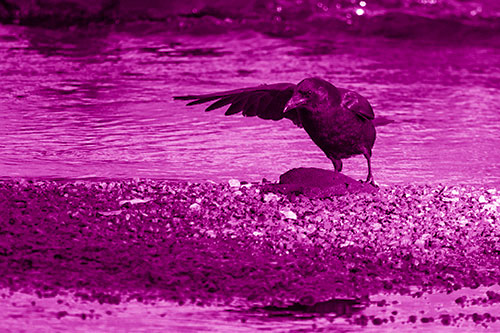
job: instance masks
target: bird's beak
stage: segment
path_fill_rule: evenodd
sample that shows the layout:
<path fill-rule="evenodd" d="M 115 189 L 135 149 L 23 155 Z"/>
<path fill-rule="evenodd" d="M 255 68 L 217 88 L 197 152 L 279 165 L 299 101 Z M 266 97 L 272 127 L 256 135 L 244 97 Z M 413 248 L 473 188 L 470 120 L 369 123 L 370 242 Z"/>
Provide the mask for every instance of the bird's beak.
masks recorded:
<path fill-rule="evenodd" d="M 300 107 L 306 104 L 308 99 L 294 94 L 290 100 L 289 100 L 284 109 L 284 112 Z"/>

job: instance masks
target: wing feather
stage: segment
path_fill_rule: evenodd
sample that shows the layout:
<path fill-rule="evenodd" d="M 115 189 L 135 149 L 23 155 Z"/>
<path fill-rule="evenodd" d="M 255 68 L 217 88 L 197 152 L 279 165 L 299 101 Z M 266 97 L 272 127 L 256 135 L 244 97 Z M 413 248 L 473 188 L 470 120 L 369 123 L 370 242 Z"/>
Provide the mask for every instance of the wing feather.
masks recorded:
<path fill-rule="evenodd" d="M 196 100 L 189 103 L 186 105 L 189 106 L 198 104 L 202 104 L 216 99 L 221 98 L 218 96 L 214 96 L 216 97 L 209 97 Z"/>
<path fill-rule="evenodd" d="M 233 102 L 234 96 L 230 95 L 231 96 L 222 98 L 209 106 L 209 107 L 206 108 L 205 111 L 211 111 L 220 108 Z"/>
<path fill-rule="evenodd" d="M 248 100 L 247 96 L 242 96 L 244 97 L 236 98 L 235 99 L 225 113 L 226 116 L 232 115 L 238 113 L 243 110 L 245 105 Z"/>
<path fill-rule="evenodd" d="M 276 118 L 276 112 L 273 111 L 276 110 L 284 110 L 286 104 L 291 97 L 293 93 L 293 91 L 289 92 L 290 91 L 280 91 L 276 93 L 276 94 L 270 101 L 264 112 L 267 115 L 272 119 L 275 120 L 283 118 L 285 116 L 282 114 L 280 114 L 280 118 Z"/>
<path fill-rule="evenodd" d="M 285 117 L 284 110 L 285 106 L 291 97 L 294 91 L 295 85 L 290 83 L 278 83 L 280 84 L 264 85 L 253 87 L 233 90 L 200 95 L 175 96 L 174 99 L 183 100 L 193 100 L 186 105 L 195 105 L 213 101 L 216 101 L 207 107 L 205 111 L 211 111 L 225 106 L 230 105 L 224 114 L 231 115 L 241 112 L 246 117 L 258 116 L 263 119 L 279 120 Z"/>
<path fill-rule="evenodd" d="M 272 96 L 268 94 L 265 94 L 260 97 L 258 106 L 257 108 L 259 117 L 265 119 L 272 119 L 272 115 L 268 113 L 268 107 L 272 100 Z M 269 111 L 271 111 L 272 112 L 273 111 L 269 109 Z M 281 110 L 281 114 L 282 112 L 284 110 Z"/>
<path fill-rule="evenodd" d="M 246 117 L 252 117 L 257 116 L 258 110 L 259 101 L 262 94 L 255 94 L 254 96 L 256 97 L 249 99 L 248 98 L 248 102 L 243 111 L 243 115 Z"/>
<path fill-rule="evenodd" d="M 357 93 L 346 89 L 338 88 L 342 98 L 341 105 L 355 113 L 358 116 L 365 119 L 372 120 L 374 119 L 374 112 L 371 106 L 368 101 L 364 97 Z"/>

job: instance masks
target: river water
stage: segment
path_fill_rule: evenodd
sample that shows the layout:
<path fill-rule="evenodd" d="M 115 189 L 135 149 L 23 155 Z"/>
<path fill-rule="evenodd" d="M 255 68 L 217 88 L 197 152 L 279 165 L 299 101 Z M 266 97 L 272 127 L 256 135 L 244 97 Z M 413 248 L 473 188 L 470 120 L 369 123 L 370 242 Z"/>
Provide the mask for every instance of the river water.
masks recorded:
<path fill-rule="evenodd" d="M 0 71 L 2 78 L 0 90 L 0 177 L 78 178 L 93 177 L 119 178 L 140 177 L 198 181 L 225 181 L 232 178 L 249 181 L 276 180 L 280 174 L 294 167 L 316 167 L 332 169 L 330 162 L 303 131 L 287 120 L 277 122 L 239 116 L 225 117 L 221 110 L 205 113 L 203 106 L 187 107 L 180 101 L 173 101 L 172 96 L 232 89 L 276 82 L 298 82 L 307 76 L 321 76 L 338 86 L 354 89 L 368 98 L 378 116 L 386 117 L 394 122 L 378 128 L 372 163 L 375 180 L 381 184 L 427 183 L 500 185 L 500 62 L 498 41 L 429 39 L 423 38 L 408 39 L 333 33 L 318 34 L 309 33 L 286 37 L 278 37 L 242 29 L 216 34 L 183 34 L 162 29 L 161 25 L 132 24 L 125 27 L 105 26 L 81 29 L 71 28 L 52 30 L 38 27 L 0 26 Z M 344 173 L 361 180 L 366 174 L 366 163 L 362 155 L 344 161 Z"/>

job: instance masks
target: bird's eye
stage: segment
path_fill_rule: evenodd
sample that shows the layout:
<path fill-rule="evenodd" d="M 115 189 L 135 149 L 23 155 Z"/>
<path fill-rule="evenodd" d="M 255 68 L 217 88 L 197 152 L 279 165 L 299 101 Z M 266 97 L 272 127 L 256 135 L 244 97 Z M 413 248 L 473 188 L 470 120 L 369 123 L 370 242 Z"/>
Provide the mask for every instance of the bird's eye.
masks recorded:
<path fill-rule="evenodd" d="M 301 95 L 305 97 L 309 97 L 313 94 L 312 93 L 309 89 L 308 91 L 301 91 Z"/>

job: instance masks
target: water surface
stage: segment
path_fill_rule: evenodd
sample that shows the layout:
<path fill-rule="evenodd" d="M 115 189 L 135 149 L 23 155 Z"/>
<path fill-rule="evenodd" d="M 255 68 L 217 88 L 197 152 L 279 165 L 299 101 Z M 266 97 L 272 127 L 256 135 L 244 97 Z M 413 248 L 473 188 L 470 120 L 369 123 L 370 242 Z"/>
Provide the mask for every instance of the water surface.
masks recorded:
<path fill-rule="evenodd" d="M 240 30 L 216 35 L 183 35 L 152 26 L 134 25 L 126 28 L 112 27 L 52 30 L 34 27 L 0 26 L 0 71 L 3 80 L 0 90 L 0 175 L 4 177 L 58 177 L 68 178 L 91 177 L 147 177 L 151 178 L 224 181 L 233 178 L 250 181 L 274 180 L 293 167 L 333 168 L 329 161 L 304 132 L 287 120 L 277 122 L 239 116 L 225 117 L 222 111 L 204 112 L 203 106 L 187 107 L 181 102 L 172 100 L 173 95 L 210 92 L 277 82 L 298 82 L 307 76 L 321 76 L 338 86 L 354 89 L 369 99 L 377 116 L 387 117 L 395 122 L 378 128 L 372 163 L 376 181 L 383 184 L 410 183 L 458 183 L 500 185 L 500 64 L 497 45 L 479 41 L 447 42 L 421 39 L 409 40 L 335 34 L 308 34 L 286 38 L 277 38 L 254 32 Z M 344 173 L 361 180 L 366 174 L 366 163 L 362 155 L 344 161 Z"/>

